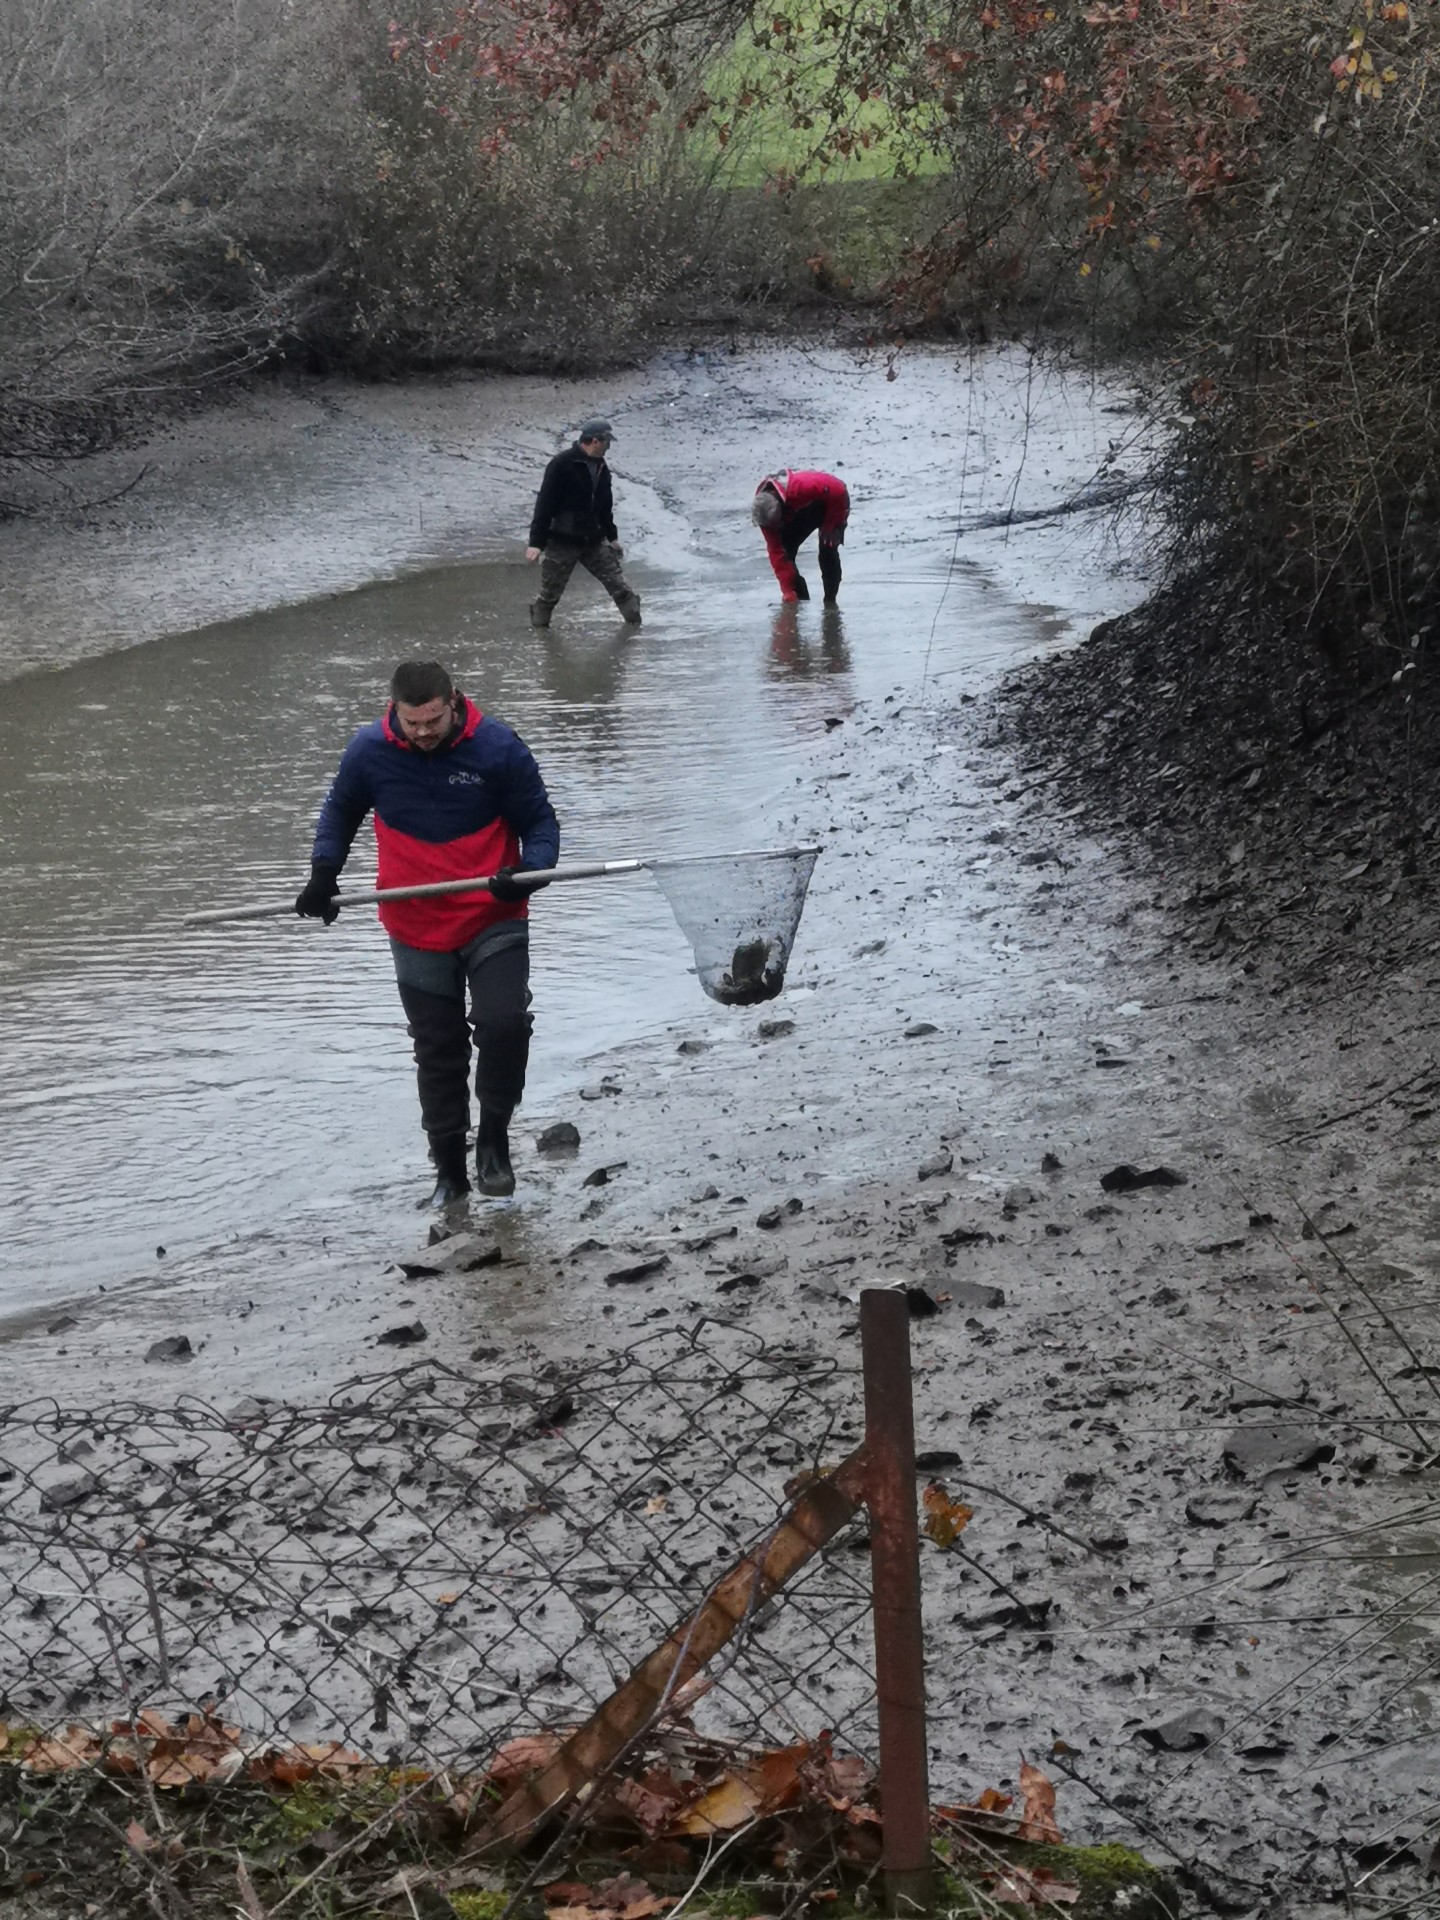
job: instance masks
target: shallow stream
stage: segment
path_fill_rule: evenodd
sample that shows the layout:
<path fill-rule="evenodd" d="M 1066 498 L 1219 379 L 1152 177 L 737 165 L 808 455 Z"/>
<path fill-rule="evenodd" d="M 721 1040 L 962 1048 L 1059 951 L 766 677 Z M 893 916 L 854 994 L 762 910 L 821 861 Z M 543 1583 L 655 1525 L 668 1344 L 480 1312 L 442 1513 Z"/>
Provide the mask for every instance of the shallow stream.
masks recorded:
<path fill-rule="evenodd" d="M 290 919 L 200 930 L 181 926 L 188 909 L 292 895 L 305 873 L 314 812 L 350 731 L 378 711 L 397 657 L 441 657 L 472 696 L 520 730 L 546 773 L 570 860 L 784 843 L 800 745 L 861 702 L 946 697 L 1138 595 L 1089 514 L 1016 535 L 956 536 L 966 513 L 1060 502 L 1090 477 L 1124 428 L 1117 398 L 1063 372 L 1036 381 L 1017 356 L 916 357 L 895 382 L 840 355 L 689 356 L 569 397 L 546 383 L 504 383 L 505 413 L 484 385 L 369 396 L 327 388 L 318 429 L 296 396 L 293 428 L 217 415 L 212 432 L 234 437 L 233 459 L 206 473 L 208 527 L 231 561 L 206 574 L 207 522 L 183 515 L 185 446 L 155 480 L 160 521 L 138 542 L 112 514 L 57 530 L 5 529 L 0 656 L 27 666 L 39 650 L 72 663 L 12 679 L 0 711 L 0 979 L 6 1006 L 0 1193 L 7 1270 L 0 1310 L 16 1328 L 55 1301 L 155 1275 L 158 1264 L 222 1245 L 265 1247 L 301 1225 L 356 1241 L 413 1230 L 424 1163 L 406 1041 L 384 940 L 367 910 L 327 930 Z M 536 1034 L 526 1114 L 537 1117 L 587 1079 L 587 1059 L 673 1025 L 702 1006 L 686 946 L 655 886 L 642 876 L 554 890 L 534 908 Z M 597 398 L 617 414 L 616 506 L 645 625 L 624 629 L 594 583 L 578 572 L 548 634 L 527 626 L 535 575 L 520 558 L 530 490 L 567 417 Z M 842 470 L 855 500 L 841 608 L 783 608 L 747 511 L 755 477 L 787 461 Z M 248 604 L 256 611 L 164 636 L 171 622 Z M 374 852 L 363 829 L 345 884 L 368 884 Z M 435 480 L 437 417 L 450 447 L 470 450 Z M 421 542 L 407 502 L 418 486 L 431 506 Z M 382 405 L 385 433 L 354 422 Z"/>

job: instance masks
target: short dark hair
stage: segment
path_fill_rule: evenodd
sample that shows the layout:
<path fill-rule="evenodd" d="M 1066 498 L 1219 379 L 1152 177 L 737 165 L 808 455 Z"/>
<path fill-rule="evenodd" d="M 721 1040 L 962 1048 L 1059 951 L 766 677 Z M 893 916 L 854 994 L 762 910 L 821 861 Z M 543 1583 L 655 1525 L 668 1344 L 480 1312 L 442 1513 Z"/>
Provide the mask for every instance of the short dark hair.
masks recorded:
<path fill-rule="evenodd" d="M 398 703 L 413 707 L 423 706 L 438 698 L 448 700 L 453 697 L 454 689 L 450 675 L 444 667 L 433 661 L 406 660 L 400 663 L 393 673 L 390 685 L 391 698 Z"/>

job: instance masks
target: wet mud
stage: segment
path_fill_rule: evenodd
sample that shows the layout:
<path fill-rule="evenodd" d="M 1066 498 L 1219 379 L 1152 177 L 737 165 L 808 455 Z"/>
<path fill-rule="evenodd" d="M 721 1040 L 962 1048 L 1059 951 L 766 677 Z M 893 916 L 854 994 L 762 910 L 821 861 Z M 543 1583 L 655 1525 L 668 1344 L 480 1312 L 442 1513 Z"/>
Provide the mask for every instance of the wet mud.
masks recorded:
<path fill-rule="evenodd" d="M 858 536 L 847 548 L 843 670 L 832 672 L 818 610 L 776 616 L 758 674 L 790 725 L 783 749 L 756 774 L 772 836 L 822 844 L 778 1019 L 690 998 L 543 1079 L 513 1130 L 519 1194 L 503 1207 L 472 1199 L 463 1219 L 496 1258 L 421 1272 L 408 1162 L 365 1228 L 276 1210 L 256 1235 L 188 1250 L 169 1281 L 42 1309 L 5 1349 L 31 1393 L 148 1399 L 263 1392 L 298 1406 L 379 1365 L 396 1326 L 435 1356 L 557 1366 L 583 1390 L 588 1355 L 703 1316 L 828 1362 L 855 1365 L 861 1285 L 900 1284 L 930 1303 L 912 1327 L 923 1470 L 976 1510 L 957 1552 L 925 1551 L 932 1768 L 947 1790 L 1005 1783 L 1023 1755 L 1053 1768 L 1065 1832 L 1134 1840 L 1217 1911 L 1338 1914 L 1359 1891 L 1378 1911 L 1416 1896 L 1433 1828 L 1437 1375 L 1434 1055 L 1424 978 L 1368 980 L 1364 1002 L 1271 992 L 1186 941 L 1184 863 L 1088 830 L 1075 797 L 1058 806 L 1047 745 L 1000 731 L 987 702 L 1000 672 L 1139 588 L 1108 573 L 1103 525 L 1074 516 L 929 546 L 901 595 L 866 585 Z M 903 572 L 902 530 L 929 511 L 904 455 L 885 469 L 906 504 L 886 524 Z M 665 1431 L 672 1474 L 705 1468 L 706 1435 Z M 835 423 L 832 369 L 808 394 L 812 430 Z M 193 1357 L 146 1363 L 151 1342 L 182 1327 Z M 952 463 L 990 457 L 954 409 Z M 746 464 L 762 443 L 760 379 L 751 386 Z M 698 451 L 666 480 L 674 501 L 696 485 Z"/>

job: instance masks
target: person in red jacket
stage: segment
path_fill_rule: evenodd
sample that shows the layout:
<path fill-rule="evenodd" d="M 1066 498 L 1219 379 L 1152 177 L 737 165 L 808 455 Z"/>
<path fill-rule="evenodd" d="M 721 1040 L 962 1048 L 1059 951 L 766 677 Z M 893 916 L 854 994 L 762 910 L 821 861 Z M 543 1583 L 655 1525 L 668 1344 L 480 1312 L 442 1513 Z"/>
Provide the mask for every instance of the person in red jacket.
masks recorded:
<path fill-rule="evenodd" d="M 786 601 L 808 600 L 809 588 L 796 563 L 798 548 L 812 533 L 819 533 L 819 566 L 827 605 L 836 603 L 842 576 L 840 552 L 849 516 L 850 501 L 846 485 L 836 477 L 820 470 L 788 470 L 767 476 L 758 484 L 752 505 L 752 518 L 764 535 L 768 555 Z"/>
<path fill-rule="evenodd" d="M 558 859 L 559 827 L 539 769 L 522 739 L 456 689 L 443 665 L 409 660 L 395 668 L 387 711 L 352 737 L 321 809 L 312 851 L 311 878 L 296 899 L 296 913 L 331 924 L 338 916 L 339 876 L 363 819 L 373 814 L 380 889 L 491 875 L 486 889 L 382 903 L 378 915 L 389 935 L 399 991 L 414 1048 L 421 1115 L 438 1177 L 432 1204 L 446 1205 L 470 1191 L 465 1154 L 470 1114 L 468 1076 L 473 1028 L 480 1112 L 475 1151 L 477 1183 L 485 1195 L 514 1192 L 507 1126 L 523 1091 L 531 1032 L 527 903 Z"/>

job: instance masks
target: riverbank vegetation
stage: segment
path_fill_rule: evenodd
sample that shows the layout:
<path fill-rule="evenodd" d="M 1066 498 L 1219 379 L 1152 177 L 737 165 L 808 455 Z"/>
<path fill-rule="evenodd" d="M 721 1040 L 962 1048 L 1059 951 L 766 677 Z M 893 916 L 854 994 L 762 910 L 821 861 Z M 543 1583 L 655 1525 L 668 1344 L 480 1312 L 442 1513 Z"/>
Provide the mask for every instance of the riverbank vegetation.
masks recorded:
<path fill-rule="evenodd" d="M 894 350 L 923 330 L 1044 328 L 1161 363 L 1149 402 L 1175 429 L 1164 494 L 1178 562 L 1220 554 L 1231 600 L 1405 677 L 1425 654 L 1440 556 L 1440 124 L 1429 107 L 1437 65 L 1434 0 L 1106 0 L 1060 9 L 1017 0 L 785 0 L 764 8 L 727 0 L 465 0 L 396 18 L 376 0 L 195 0 L 17 0 L 0 21 L 0 87 L 6 127 L 0 200 L 0 449 L 9 463 L 58 458 L 100 445 L 154 394 L 280 363 L 384 375 L 462 364 L 576 369 L 643 350 L 665 325 L 732 326 L 819 306 Z"/>

